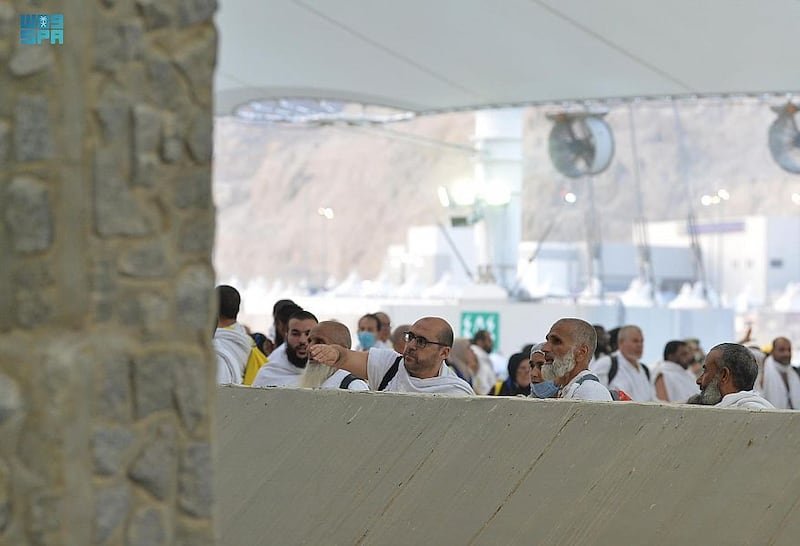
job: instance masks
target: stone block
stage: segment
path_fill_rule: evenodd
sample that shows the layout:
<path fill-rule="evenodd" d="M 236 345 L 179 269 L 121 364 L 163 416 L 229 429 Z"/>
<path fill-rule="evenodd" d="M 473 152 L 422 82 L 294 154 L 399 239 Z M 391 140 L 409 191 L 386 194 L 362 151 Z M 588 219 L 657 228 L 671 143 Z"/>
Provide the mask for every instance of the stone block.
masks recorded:
<path fill-rule="evenodd" d="M 206 254 L 210 253 L 213 248 L 214 238 L 214 225 L 213 220 L 201 217 L 187 219 L 180 225 L 178 236 L 178 248 L 181 253 L 197 253 Z"/>
<path fill-rule="evenodd" d="M 52 245 L 54 237 L 52 212 L 49 199 L 47 187 L 43 182 L 27 176 L 19 176 L 12 180 L 7 190 L 6 202 L 4 216 L 11 238 L 12 246 L 16 251 L 24 253 L 36 252 L 46 250 Z"/>
<path fill-rule="evenodd" d="M 184 154 L 184 145 L 175 115 L 171 113 L 166 113 L 162 119 L 162 137 L 161 156 L 164 161 L 168 163 L 175 163 L 181 160 Z"/>
<path fill-rule="evenodd" d="M 28 289 L 41 288 L 54 284 L 53 267 L 51 261 L 38 259 L 39 260 L 18 263 L 15 268 L 12 277 L 15 286 Z"/>
<path fill-rule="evenodd" d="M 191 169 L 185 169 L 182 174 L 178 176 L 175 185 L 175 191 L 174 202 L 175 206 L 182 209 L 191 208 L 196 208 L 205 210 L 209 208 L 212 202 L 211 193 L 211 175 L 207 168 L 193 168 Z"/>
<path fill-rule="evenodd" d="M 210 444 L 204 443 L 190 443 L 183 451 L 181 455 L 179 478 L 179 495 L 178 502 L 181 509 L 190 516 L 198 518 L 210 518 L 212 511 L 213 498 L 212 489 L 212 469 Z"/>
<path fill-rule="evenodd" d="M 155 56 L 146 63 L 150 92 L 154 103 L 172 110 L 176 110 L 185 96 L 186 90 L 182 85 L 180 76 L 176 68 L 166 57 Z"/>
<path fill-rule="evenodd" d="M 133 112 L 134 128 L 134 152 L 137 156 L 145 154 L 155 154 L 158 150 L 161 131 L 161 114 L 158 110 L 145 104 L 137 104 L 134 108 Z"/>
<path fill-rule="evenodd" d="M 165 332 L 169 332 L 170 322 L 170 299 L 160 292 L 151 290 L 145 291 L 140 290 L 130 294 L 123 294 L 118 303 L 120 322 L 127 326 L 140 328 L 145 335 L 145 339 L 161 338 L 165 337 Z"/>
<path fill-rule="evenodd" d="M 107 71 L 115 71 L 120 64 L 139 59 L 144 51 L 144 33 L 141 23 L 135 20 L 118 23 L 109 19 L 100 18 L 95 29 L 94 51 L 96 68 Z"/>
<path fill-rule="evenodd" d="M 15 108 L 15 123 L 14 132 L 15 154 L 16 160 L 21 162 L 52 159 L 54 155 L 54 147 L 52 133 L 57 124 L 51 124 L 47 98 L 41 95 L 23 94 L 17 101 Z"/>
<path fill-rule="evenodd" d="M 0 426 L 4 425 L 11 418 L 20 413 L 23 407 L 23 401 L 21 393 L 17 384 L 12 378 L 4 374 L 0 373 Z"/>
<path fill-rule="evenodd" d="M 128 424 L 131 420 L 131 361 L 129 356 L 121 352 L 115 351 L 109 351 L 108 353 L 99 355 L 98 364 L 95 368 L 96 379 L 95 380 L 94 413 L 96 417 L 120 424 Z"/>
<path fill-rule="evenodd" d="M 127 518 L 132 504 L 131 493 L 127 482 L 115 485 L 99 488 L 95 490 L 94 544 L 106 544 Z"/>
<path fill-rule="evenodd" d="M 193 119 L 188 132 L 187 139 L 190 152 L 193 158 L 199 163 L 207 163 L 212 159 L 213 143 L 213 122 L 210 110 L 196 113 Z"/>
<path fill-rule="evenodd" d="M 210 406 L 209 401 L 209 368 L 212 364 L 208 357 L 199 356 L 195 357 L 187 356 L 176 362 L 175 371 L 175 384 L 174 395 L 179 415 L 187 432 L 194 436 L 199 436 L 206 430 L 201 426 L 206 423 Z"/>
<path fill-rule="evenodd" d="M 18 47 L 10 60 L 9 67 L 13 75 L 20 77 L 35 74 L 53 65 L 53 54 L 51 48 L 47 47 Z"/>
<path fill-rule="evenodd" d="M 45 293 L 40 289 L 18 288 L 15 292 L 14 296 L 16 301 L 16 316 L 18 324 L 24 328 L 31 328 L 40 327 L 46 324 L 52 316 L 53 312 L 52 300 L 52 292 Z"/>
<path fill-rule="evenodd" d="M 151 278 L 161 277 L 167 274 L 169 269 L 163 241 L 157 240 L 135 244 L 120 256 L 119 271 L 124 274 L 134 277 Z"/>
<path fill-rule="evenodd" d="M 124 236 L 137 236 L 146 235 L 152 232 L 152 228 L 146 218 L 141 206 L 120 172 L 111 150 L 98 150 L 95 155 L 94 190 L 94 204 L 95 226 L 98 233 L 101 237 Z"/>
<path fill-rule="evenodd" d="M 216 0 L 179 0 L 178 5 L 178 22 L 181 27 L 187 26 L 210 20 L 217 8 L 217 4 Z"/>
<path fill-rule="evenodd" d="M 177 435 L 175 429 L 172 425 L 163 424 L 158 427 L 154 437 L 143 449 L 132 464 L 128 474 L 130 478 L 141 486 L 156 498 L 163 501 L 169 497 L 175 486 L 177 470 Z"/>
<path fill-rule="evenodd" d="M 160 352 L 146 354 L 135 359 L 133 370 L 134 403 L 137 419 L 141 419 L 152 413 L 163 410 L 171 410 L 173 406 L 172 401 L 172 393 L 174 378 L 173 368 L 176 357 L 174 353 Z"/>
<path fill-rule="evenodd" d="M 97 427 L 92 434 L 91 445 L 95 473 L 100 475 L 109 476 L 123 472 L 128 456 L 128 452 L 136 437 L 134 433 L 129 429 L 117 426 Z"/>
<path fill-rule="evenodd" d="M 129 524 L 127 534 L 127 546 L 160 546 L 167 543 L 167 536 L 164 512 L 157 508 L 151 506 L 138 509 L 134 514 Z"/>
<path fill-rule="evenodd" d="M 96 114 L 100 122 L 104 140 L 108 143 L 114 143 L 127 142 L 130 125 L 130 106 L 124 98 L 111 94 L 101 97 L 100 102 L 95 109 Z"/>
<path fill-rule="evenodd" d="M 152 30 L 173 25 L 176 18 L 177 10 L 175 2 L 164 2 L 157 0 L 137 0 L 137 4 L 144 20 L 147 30 Z"/>
<path fill-rule="evenodd" d="M 132 181 L 135 186 L 148 187 L 153 187 L 157 183 L 159 162 L 157 156 L 150 154 L 135 156 L 133 179 Z"/>
<path fill-rule="evenodd" d="M 38 546 L 49 546 L 57 543 L 57 537 L 59 533 L 61 522 L 60 506 L 62 502 L 58 495 L 52 492 L 40 492 L 31 496 L 29 503 L 29 515 L 27 523 L 28 536 L 32 544 Z"/>
<path fill-rule="evenodd" d="M 180 326 L 211 332 L 212 324 L 211 320 L 214 285 L 214 275 L 208 267 L 202 266 L 190 266 L 179 275 L 176 288 L 176 323 Z"/>

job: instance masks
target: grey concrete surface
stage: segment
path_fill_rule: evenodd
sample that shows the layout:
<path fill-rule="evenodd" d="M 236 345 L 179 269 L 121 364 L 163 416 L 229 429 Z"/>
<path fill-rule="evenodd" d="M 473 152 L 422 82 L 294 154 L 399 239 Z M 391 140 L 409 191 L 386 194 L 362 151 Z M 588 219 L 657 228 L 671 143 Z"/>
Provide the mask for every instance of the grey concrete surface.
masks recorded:
<path fill-rule="evenodd" d="M 217 489 L 221 543 L 226 545 L 307 544 L 796 544 L 800 533 L 800 414 L 626 403 L 589 403 L 487 398 L 462 399 L 390 394 L 220 387 L 217 400 Z"/>

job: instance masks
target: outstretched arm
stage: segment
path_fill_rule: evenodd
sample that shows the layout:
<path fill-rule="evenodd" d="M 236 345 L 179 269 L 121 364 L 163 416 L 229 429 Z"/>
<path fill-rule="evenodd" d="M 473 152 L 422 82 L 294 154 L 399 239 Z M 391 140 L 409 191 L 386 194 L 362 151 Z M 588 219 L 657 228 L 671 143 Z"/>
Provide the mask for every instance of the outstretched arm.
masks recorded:
<path fill-rule="evenodd" d="M 367 364 L 368 352 L 363 352 L 353 351 L 338 345 L 317 344 L 310 347 L 309 353 L 312 360 L 322 364 L 337 368 L 344 369 L 356 376 L 365 380 L 367 379 Z"/>

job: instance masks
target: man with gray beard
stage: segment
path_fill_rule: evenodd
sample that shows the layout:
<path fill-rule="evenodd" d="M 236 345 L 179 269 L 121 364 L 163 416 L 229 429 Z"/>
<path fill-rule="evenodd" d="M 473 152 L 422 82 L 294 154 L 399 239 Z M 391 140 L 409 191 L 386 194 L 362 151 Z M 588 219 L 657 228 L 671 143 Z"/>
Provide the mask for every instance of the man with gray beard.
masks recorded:
<path fill-rule="evenodd" d="M 341 389 L 356 391 L 368 391 L 369 387 L 366 382 L 342 369 L 338 369 L 316 362 L 309 356 L 300 384 L 303 388 Z M 351 349 L 351 335 L 349 329 L 343 324 L 333 321 L 324 321 L 313 327 L 309 335 L 309 349 L 318 344 L 337 345 Z"/>
<path fill-rule="evenodd" d="M 752 390 L 758 373 L 758 366 L 754 356 L 749 349 L 741 345 L 733 343 L 723 343 L 714 347 L 707 353 L 704 363 L 702 374 L 696 383 L 700 386 L 701 392 L 698 399 L 691 401 L 704 405 L 712 405 L 718 407 L 733 407 L 755 409 L 775 409 L 772 404 Z"/>
<path fill-rule="evenodd" d="M 597 337 L 594 327 L 587 322 L 576 318 L 564 318 L 554 323 L 546 337 L 546 341 L 543 348 L 546 361 L 542 368 L 542 376 L 545 381 L 552 379 L 559 388 L 558 398 L 566 399 L 601 401 L 613 401 L 612 396 L 608 389 L 600 383 L 597 377 L 587 369 L 596 349 Z"/>

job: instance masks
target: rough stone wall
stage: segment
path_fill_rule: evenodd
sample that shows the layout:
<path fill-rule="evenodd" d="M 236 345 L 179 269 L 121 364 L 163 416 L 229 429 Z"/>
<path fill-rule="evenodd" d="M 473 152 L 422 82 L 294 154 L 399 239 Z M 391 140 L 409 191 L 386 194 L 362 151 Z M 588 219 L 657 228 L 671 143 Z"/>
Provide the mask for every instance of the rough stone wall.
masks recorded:
<path fill-rule="evenodd" d="M 212 545 L 211 410 L 213 399 L 213 360 L 208 339 L 212 330 L 214 272 L 210 262 L 214 227 L 210 179 L 212 147 L 212 83 L 217 37 L 211 18 L 217 6 L 214 0 L 117 0 L 30 2 L 0 0 L 0 201 L 0 545 Z M 65 45 L 19 46 L 20 13 L 64 13 Z"/>

